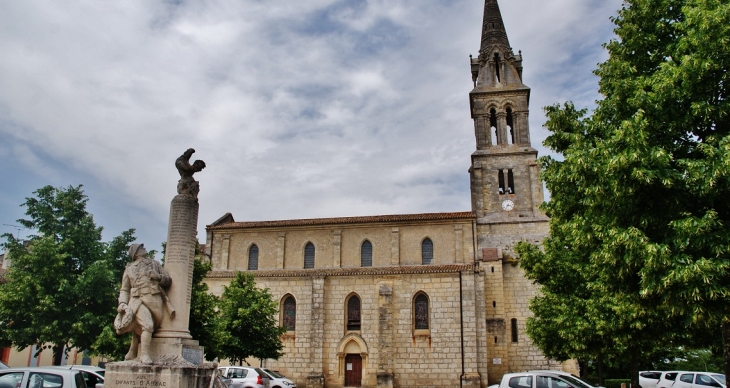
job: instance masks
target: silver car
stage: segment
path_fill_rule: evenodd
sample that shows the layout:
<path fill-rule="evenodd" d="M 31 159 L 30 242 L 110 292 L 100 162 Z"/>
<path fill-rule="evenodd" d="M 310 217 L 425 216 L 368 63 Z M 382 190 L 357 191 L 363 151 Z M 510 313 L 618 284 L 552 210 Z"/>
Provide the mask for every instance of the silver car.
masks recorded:
<path fill-rule="evenodd" d="M 270 388 L 270 378 L 261 368 L 237 366 L 228 366 L 226 367 L 219 367 L 220 374 L 225 377 L 231 380 L 230 388 Z"/>
<path fill-rule="evenodd" d="M 38 388 L 88 388 L 80 371 L 76 370 L 57 368 L 26 367 L 24 368 L 12 368 L 0 370 L 0 388 L 15 388 L 19 387 Z"/>
<path fill-rule="evenodd" d="M 271 369 L 262 368 L 263 371 L 269 375 L 270 379 L 270 384 L 272 388 L 296 388 L 296 384 L 291 380 L 287 378 L 278 372 L 270 370 Z"/>
<path fill-rule="evenodd" d="M 104 368 L 87 365 L 67 365 L 65 366 L 56 366 L 53 368 L 59 368 L 75 370 L 79 370 L 81 373 L 86 383 L 87 387 L 92 388 L 99 388 L 103 387 L 105 370 Z"/>

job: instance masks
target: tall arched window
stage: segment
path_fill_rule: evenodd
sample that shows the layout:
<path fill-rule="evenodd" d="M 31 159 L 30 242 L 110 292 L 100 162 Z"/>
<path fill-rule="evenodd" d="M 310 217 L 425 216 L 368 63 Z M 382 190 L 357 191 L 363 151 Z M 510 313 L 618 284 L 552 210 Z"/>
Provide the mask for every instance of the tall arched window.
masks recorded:
<path fill-rule="evenodd" d="M 497 129 L 497 120 L 496 111 L 493 107 L 490 111 L 490 120 L 489 118 L 490 124 L 490 139 L 493 140 L 491 144 L 495 145 L 499 144 L 499 139 Z"/>
<path fill-rule="evenodd" d="M 366 240 L 362 243 L 361 248 L 361 266 L 364 267 L 368 267 L 372 266 L 372 244 L 367 240 Z"/>
<path fill-rule="evenodd" d="M 296 327 L 296 300 L 291 294 L 285 297 L 282 306 L 282 326 L 286 328 L 288 332 L 289 331 L 295 331 Z"/>
<path fill-rule="evenodd" d="M 353 330 L 360 330 L 361 326 L 361 307 L 360 298 L 356 295 L 352 295 L 347 301 L 347 320 L 346 327 L 348 331 Z"/>
<path fill-rule="evenodd" d="M 429 301 L 427 296 L 423 293 L 419 293 L 414 300 L 413 312 L 414 310 L 414 328 L 418 330 L 430 329 L 429 322 Z"/>
<path fill-rule="evenodd" d="M 425 265 L 432 264 L 434 255 L 433 254 L 433 243 L 429 238 L 425 238 L 422 243 L 422 264 Z"/>
<path fill-rule="evenodd" d="M 314 268 L 315 254 L 315 249 L 314 245 L 310 242 L 306 244 L 304 251 L 304 268 Z"/>
<path fill-rule="evenodd" d="M 509 131 L 510 140 L 510 144 L 515 144 L 515 134 L 513 120 L 512 108 L 507 108 L 506 111 L 507 115 L 506 116 L 506 123 L 508 127 Z"/>
<path fill-rule="evenodd" d="M 248 271 L 249 270 L 258 270 L 258 256 L 259 250 L 257 246 L 258 245 L 253 244 L 249 249 Z"/>

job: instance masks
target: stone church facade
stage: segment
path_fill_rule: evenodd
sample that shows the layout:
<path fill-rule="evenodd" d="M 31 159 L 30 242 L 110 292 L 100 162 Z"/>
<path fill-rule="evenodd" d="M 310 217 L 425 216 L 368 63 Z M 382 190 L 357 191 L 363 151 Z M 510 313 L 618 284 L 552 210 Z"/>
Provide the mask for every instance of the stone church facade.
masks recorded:
<path fill-rule="evenodd" d="M 206 281 L 213 293 L 220 294 L 239 270 L 252 272 L 259 287 L 267 288 L 280 305 L 279 323 L 289 329 L 283 337 L 284 355 L 280 360 L 265 360 L 266 367 L 282 372 L 302 387 L 443 387 L 482 387 L 499 382 L 504 373 L 537 369 L 564 369 L 574 371 L 575 365 L 547 360 L 525 335 L 525 319 L 531 315 L 527 303 L 537 290 L 524 276 L 513 248 L 518 241 L 539 242 L 548 234 L 548 218 L 537 208 L 543 201 L 542 185 L 538 178 L 537 151 L 531 147 L 528 120 L 530 89 L 522 83 L 522 58 L 510 48 L 497 0 L 485 0 L 480 56 L 470 59 L 474 88 L 468 96 L 477 140 L 470 167 L 472 210 L 468 212 L 393 215 L 250 222 L 236 222 L 230 213 L 207 226 L 206 254 L 214 266 Z"/>

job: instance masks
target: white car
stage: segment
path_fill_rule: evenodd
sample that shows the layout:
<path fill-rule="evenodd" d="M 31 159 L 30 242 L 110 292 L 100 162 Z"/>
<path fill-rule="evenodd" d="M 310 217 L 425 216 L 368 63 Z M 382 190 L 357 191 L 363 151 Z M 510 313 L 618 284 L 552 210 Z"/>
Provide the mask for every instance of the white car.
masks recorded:
<path fill-rule="evenodd" d="M 67 369 L 42 367 L 25 367 L 23 368 L 12 368 L 0 370 L 0 388 L 34 387 L 53 388 L 86 388 L 86 384 L 80 371 Z"/>
<path fill-rule="evenodd" d="M 672 388 L 675 383 L 677 376 L 683 371 L 666 371 L 662 372 L 659 380 L 656 385 L 657 388 Z"/>
<path fill-rule="evenodd" d="M 725 375 L 709 372 L 680 372 L 672 388 L 706 388 L 710 387 L 721 388 L 727 388 L 726 385 Z"/>
<path fill-rule="evenodd" d="M 588 384 L 568 373 L 555 371 L 531 371 L 533 372 L 509 373 L 504 375 L 501 382 L 497 388 L 595 388 Z"/>
<path fill-rule="evenodd" d="M 268 374 L 270 378 L 270 384 L 271 388 L 296 388 L 296 384 L 292 381 L 276 371 L 273 371 L 269 369 L 263 368 L 261 369 Z"/>
<path fill-rule="evenodd" d="M 555 374 L 566 377 L 571 381 L 575 380 L 576 385 L 581 388 L 605 388 L 603 387 L 596 387 L 587 382 L 583 380 L 579 377 L 567 372 L 555 370 L 535 370 L 528 372 L 535 373 L 550 373 Z"/>
<path fill-rule="evenodd" d="M 232 366 L 227 366 L 225 367 L 219 367 L 220 374 L 225 377 L 231 380 L 231 388 L 270 388 L 270 378 L 264 371 L 259 368 L 252 367 Z"/>
<path fill-rule="evenodd" d="M 56 368 L 76 370 L 80 371 L 86 383 L 87 387 L 92 388 L 99 388 L 103 387 L 105 370 L 106 369 L 89 365 L 68 365 L 64 366 L 54 366 L 51 368 Z"/>
<path fill-rule="evenodd" d="M 639 386 L 642 388 L 657 388 L 657 384 L 662 374 L 662 371 L 639 371 Z"/>

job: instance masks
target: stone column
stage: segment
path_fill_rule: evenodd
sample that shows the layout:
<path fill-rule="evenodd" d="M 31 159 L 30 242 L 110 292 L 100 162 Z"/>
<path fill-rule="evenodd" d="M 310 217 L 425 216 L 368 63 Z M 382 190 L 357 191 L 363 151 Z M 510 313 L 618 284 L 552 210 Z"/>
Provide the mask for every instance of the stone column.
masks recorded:
<path fill-rule="evenodd" d="M 391 265 L 400 265 L 400 253 L 399 248 L 400 244 L 399 233 L 399 228 L 395 227 L 391 229 Z"/>
<path fill-rule="evenodd" d="M 285 255 L 285 251 L 286 233 L 284 232 L 279 232 L 278 236 L 277 245 L 277 268 L 282 269 L 284 268 Z"/>
<path fill-rule="evenodd" d="M 333 267 L 337 268 L 341 267 L 341 235 L 342 229 L 335 229 L 333 232 Z"/>
<path fill-rule="evenodd" d="M 463 336 L 463 341 L 462 348 L 464 352 L 464 373 L 461 386 L 463 387 L 480 388 L 480 377 L 478 371 L 478 350 L 479 342 L 477 341 L 478 335 L 477 330 L 478 326 L 476 308 L 475 302 L 476 298 L 475 281 L 475 276 L 473 270 L 469 270 L 461 272 L 461 277 L 462 297 L 461 301 Z"/>
<path fill-rule="evenodd" d="M 505 145 L 509 144 L 508 139 L 506 120 L 506 112 L 498 112 L 496 116 L 497 116 L 497 139 L 499 145 Z"/>
<path fill-rule="evenodd" d="M 190 303 L 192 283 L 193 266 L 197 229 L 197 224 L 199 204 L 197 199 L 188 195 L 180 194 L 173 198 L 171 205 L 164 267 L 172 279 L 172 284 L 169 289 L 168 294 L 170 301 L 177 311 L 174 319 L 170 318 L 169 314 L 164 314 L 160 328 L 154 333 L 154 337 L 161 338 L 175 338 L 192 339 L 188 327 L 190 312 Z M 223 254 L 226 255 L 225 248 Z"/>
<path fill-rule="evenodd" d="M 377 387 L 382 388 L 392 388 L 394 385 L 394 365 L 393 346 L 394 324 L 392 294 L 393 294 L 393 286 L 392 282 L 382 282 L 379 284 L 378 311 L 378 345 L 379 349 L 378 353 L 377 378 Z"/>
<path fill-rule="evenodd" d="M 325 379 L 323 373 L 324 369 L 323 356 L 324 334 L 324 298 L 325 278 L 322 276 L 316 276 L 312 278 L 312 300 L 311 317 L 310 348 L 310 365 L 311 369 L 307 377 L 307 381 L 306 388 L 323 388 Z"/>

